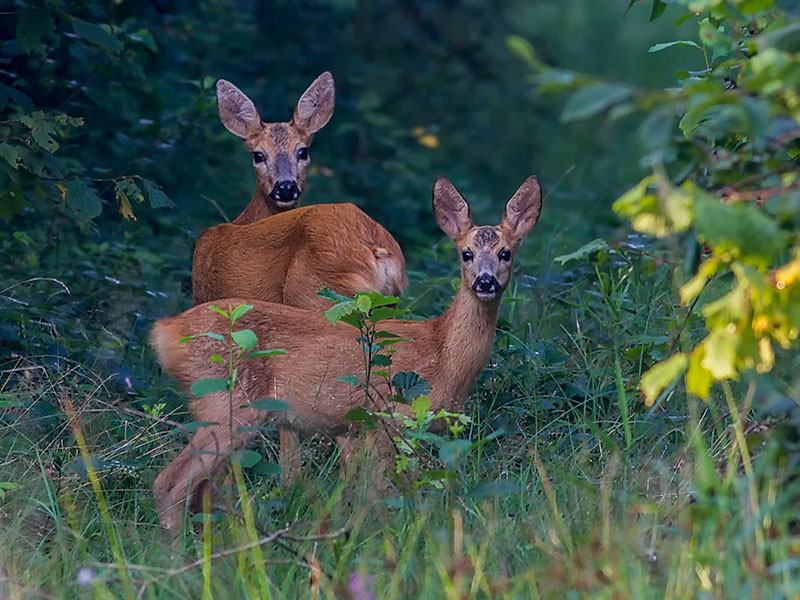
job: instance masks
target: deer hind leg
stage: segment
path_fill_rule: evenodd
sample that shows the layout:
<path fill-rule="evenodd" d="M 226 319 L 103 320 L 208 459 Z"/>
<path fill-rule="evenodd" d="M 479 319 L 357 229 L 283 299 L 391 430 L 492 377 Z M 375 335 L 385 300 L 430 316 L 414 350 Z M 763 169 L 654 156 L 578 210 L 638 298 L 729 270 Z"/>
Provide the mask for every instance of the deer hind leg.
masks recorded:
<path fill-rule="evenodd" d="M 195 433 L 188 445 L 181 452 L 157 477 L 153 486 L 153 492 L 160 523 L 165 532 L 175 535 L 180 528 L 185 510 L 194 510 L 199 506 L 203 498 L 198 497 L 198 492 L 206 486 L 209 480 L 221 474 L 227 467 L 227 458 L 234 449 L 244 444 L 249 436 L 230 432 L 228 424 L 215 424 L 207 426 Z"/>

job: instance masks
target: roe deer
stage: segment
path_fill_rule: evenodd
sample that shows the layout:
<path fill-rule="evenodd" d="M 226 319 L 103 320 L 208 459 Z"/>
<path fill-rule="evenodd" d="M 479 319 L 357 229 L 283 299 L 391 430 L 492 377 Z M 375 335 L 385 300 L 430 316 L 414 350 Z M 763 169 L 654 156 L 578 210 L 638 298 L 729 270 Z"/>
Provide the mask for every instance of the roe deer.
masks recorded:
<path fill-rule="evenodd" d="M 194 303 L 198 304 L 233 296 L 279 303 L 320 311 L 330 306 L 330 302 L 316 295 L 321 288 L 328 287 L 342 294 L 351 296 L 360 291 L 373 291 L 397 296 L 408 286 L 404 258 L 398 243 L 390 233 L 352 203 L 314 205 L 284 212 L 248 225 L 223 224 L 206 230 L 199 239 L 194 252 L 192 278 Z"/>
<path fill-rule="evenodd" d="M 236 323 L 255 332 L 260 348 L 285 348 L 290 354 L 240 360 L 230 422 L 227 391 L 192 399 L 191 410 L 197 420 L 215 423 L 195 433 L 187 447 L 158 475 L 153 490 L 161 524 L 168 533 L 177 530 L 183 513 L 183 502 L 192 499 L 205 479 L 219 474 L 232 451 L 245 445 L 253 434 L 250 426 L 270 421 L 281 429 L 282 459 L 285 439 L 292 441 L 297 430 L 323 430 L 338 436 L 344 462 L 348 461 L 345 414 L 364 404 L 364 393 L 337 377 L 363 372 L 363 356 L 356 332 L 348 326 L 335 326 L 320 314 L 291 306 L 234 298 L 218 302 L 224 307 L 246 303 L 255 306 Z M 539 218 L 542 192 L 536 177 L 529 177 L 508 202 L 500 226 L 474 226 L 468 204 L 449 181 L 439 177 L 433 188 L 433 207 L 438 225 L 452 239 L 461 259 L 461 286 L 446 313 L 428 321 L 382 320 L 381 329 L 412 339 L 399 344 L 391 365 L 394 371 L 414 371 L 430 382 L 431 410 L 462 411 L 470 387 L 486 363 L 493 344 L 501 296 L 509 283 L 515 251 Z M 151 342 L 164 369 L 188 391 L 193 382 L 206 377 L 226 377 L 225 365 L 208 362 L 211 354 L 222 353 L 223 343 L 202 336 L 180 344 L 181 337 L 212 331 L 225 331 L 228 322 L 202 304 L 172 318 L 158 321 L 151 332 Z M 277 398 L 288 403 L 289 411 L 265 413 L 246 406 L 263 398 Z M 407 412 L 408 405 L 379 402 L 372 409 Z M 385 382 L 375 381 L 376 399 L 385 398 L 388 391 Z"/>
<path fill-rule="evenodd" d="M 222 79 L 217 82 L 216 89 L 219 116 L 223 124 L 231 133 L 243 139 L 246 147 L 252 155 L 256 177 L 256 189 L 249 204 L 232 223 L 239 224 L 251 223 L 280 212 L 297 207 L 305 183 L 306 171 L 310 161 L 308 149 L 314 133 L 327 124 L 333 114 L 335 98 L 334 81 L 330 72 L 324 72 L 315 79 L 299 99 L 291 121 L 287 123 L 263 123 L 252 101 L 232 83 Z"/>

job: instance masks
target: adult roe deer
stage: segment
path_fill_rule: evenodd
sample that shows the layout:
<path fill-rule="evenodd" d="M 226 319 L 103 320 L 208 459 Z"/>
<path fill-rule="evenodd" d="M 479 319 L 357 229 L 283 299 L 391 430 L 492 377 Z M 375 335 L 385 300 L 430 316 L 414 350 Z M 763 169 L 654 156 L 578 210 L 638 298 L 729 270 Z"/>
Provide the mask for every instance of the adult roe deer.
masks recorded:
<path fill-rule="evenodd" d="M 287 123 L 264 123 L 251 100 L 233 84 L 223 79 L 217 81 L 216 88 L 219 115 L 223 124 L 229 131 L 243 140 L 246 147 L 252 155 L 256 178 L 256 189 L 249 204 L 232 223 L 239 224 L 251 223 L 297 206 L 305 183 L 307 168 L 310 162 L 309 147 L 314 133 L 326 125 L 333 114 L 335 99 L 334 79 L 327 71 L 317 77 L 301 96 L 294 111 L 292 120 Z"/>
<path fill-rule="evenodd" d="M 192 399 L 191 410 L 197 420 L 216 423 L 196 432 L 187 447 L 158 475 L 153 489 L 160 521 L 165 530 L 174 532 L 180 524 L 184 501 L 191 500 L 204 480 L 220 473 L 230 452 L 245 445 L 253 434 L 247 427 L 269 421 L 281 428 L 281 453 L 283 459 L 285 432 L 321 429 L 338 436 L 339 446 L 346 446 L 345 435 L 349 427 L 343 416 L 364 403 L 364 393 L 337 378 L 342 375 L 361 373 L 364 364 L 356 330 L 344 325 L 334 326 L 321 314 L 284 305 L 234 298 L 218 302 L 224 307 L 248 303 L 254 306 L 236 324 L 256 332 L 260 348 L 286 348 L 288 355 L 240 360 L 232 410 L 234 422 L 230 423 L 227 391 Z M 501 297 L 509 282 L 515 250 L 537 221 L 541 210 L 541 190 L 536 177 L 529 177 L 508 202 L 500 226 L 474 226 L 467 203 L 450 182 L 440 177 L 434 185 L 433 206 L 437 222 L 454 243 L 461 258 L 461 286 L 447 311 L 442 316 L 425 321 L 382 320 L 381 328 L 412 340 L 401 343 L 393 357 L 392 370 L 416 372 L 430 383 L 431 410 L 461 411 L 470 387 L 488 359 L 492 347 Z M 150 339 L 166 372 L 179 381 L 187 392 L 194 381 L 209 377 L 226 377 L 225 366 L 209 362 L 210 355 L 223 352 L 224 343 L 203 337 L 180 343 L 182 337 L 210 331 L 225 331 L 228 322 L 202 304 L 172 318 L 156 322 Z M 246 405 L 264 398 L 278 398 L 289 404 L 289 411 L 268 413 L 250 408 Z M 371 407 L 400 412 L 409 410 L 405 404 Z M 384 398 L 388 390 L 383 382 L 375 382 L 378 397 Z"/>

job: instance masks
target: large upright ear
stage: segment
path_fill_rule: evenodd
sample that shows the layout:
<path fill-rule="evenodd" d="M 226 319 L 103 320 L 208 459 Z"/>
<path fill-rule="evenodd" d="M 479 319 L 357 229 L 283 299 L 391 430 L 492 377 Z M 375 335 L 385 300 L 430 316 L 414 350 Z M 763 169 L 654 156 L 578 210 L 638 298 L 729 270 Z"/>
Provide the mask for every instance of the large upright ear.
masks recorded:
<path fill-rule="evenodd" d="M 449 180 L 441 176 L 436 179 L 433 189 L 433 209 L 436 220 L 441 229 L 453 240 L 459 240 L 468 230 L 474 226 L 468 203 L 460 194 Z"/>
<path fill-rule="evenodd" d="M 235 135 L 244 139 L 255 133 L 259 132 L 262 124 L 260 117 L 252 101 L 234 85 L 226 80 L 220 78 L 216 85 L 216 92 L 220 119 L 226 128 Z"/>
<path fill-rule="evenodd" d="M 538 221 L 540 214 L 542 197 L 540 184 L 535 176 L 529 176 L 521 185 L 511 199 L 507 203 L 502 221 L 501 227 L 507 231 L 518 241 L 528 234 Z"/>
<path fill-rule="evenodd" d="M 327 124 L 333 114 L 335 102 L 335 93 L 334 80 L 332 74 L 326 71 L 317 77 L 299 99 L 293 115 L 293 124 L 311 134 L 316 132 Z"/>

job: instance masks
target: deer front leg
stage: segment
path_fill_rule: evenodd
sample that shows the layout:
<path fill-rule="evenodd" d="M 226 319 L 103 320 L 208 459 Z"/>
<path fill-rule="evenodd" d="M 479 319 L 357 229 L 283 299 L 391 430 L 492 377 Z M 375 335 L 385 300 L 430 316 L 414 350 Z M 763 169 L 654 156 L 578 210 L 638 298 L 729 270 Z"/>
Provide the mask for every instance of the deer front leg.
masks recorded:
<path fill-rule="evenodd" d="M 299 434 L 294 430 L 282 427 L 279 430 L 279 438 L 280 448 L 279 453 L 282 470 L 282 480 L 284 485 L 289 485 L 295 482 L 298 478 L 301 466 L 301 459 L 299 445 Z"/>

